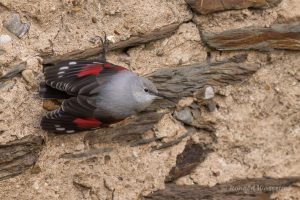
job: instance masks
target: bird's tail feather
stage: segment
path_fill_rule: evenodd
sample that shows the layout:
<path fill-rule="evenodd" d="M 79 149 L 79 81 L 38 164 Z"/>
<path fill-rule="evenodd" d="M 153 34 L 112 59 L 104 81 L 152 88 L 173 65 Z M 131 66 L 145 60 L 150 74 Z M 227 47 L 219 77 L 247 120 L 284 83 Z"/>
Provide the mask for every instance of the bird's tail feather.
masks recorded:
<path fill-rule="evenodd" d="M 40 82 L 39 95 L 40 97 L 46 99 L 67 99 L 71 97 L 71 96 L 66 93 L 66 92 L 55 89 L 45 84 L 47 83 L 43 82 L 41 84 Z"/>

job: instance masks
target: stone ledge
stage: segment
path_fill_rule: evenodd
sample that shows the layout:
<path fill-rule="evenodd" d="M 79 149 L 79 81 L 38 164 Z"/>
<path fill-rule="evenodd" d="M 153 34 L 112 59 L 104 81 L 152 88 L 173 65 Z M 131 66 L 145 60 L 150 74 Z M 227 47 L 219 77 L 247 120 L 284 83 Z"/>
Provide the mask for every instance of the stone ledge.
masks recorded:
<path fill-rule="evenodd" d="M 194 11 L 199 14 L 208 14 L 216 12 L 230 10 L 234 10 L 250 8 L 259 8 L 261 9 L 271 7 L 278 5 L 281 1 L 282 0 L 254 0 L 256 1 L 250 0 L 186 0 L 187 3 L 192 7 L 193 11 Z"/>
<path fill-rule="evenodd" d="M 211 48 L 219 50 L 253 50 L 268 51 L 276 49 L 291 50 L 300 50 L 300 23 L 294 23 L 290 24 L 277 24 L 272 26 L 268 28 L 258 27 L 249 27 L 238 29 L 230 30 L 219 33 L 202 33 L 202 38 L 205 43 Z"/>

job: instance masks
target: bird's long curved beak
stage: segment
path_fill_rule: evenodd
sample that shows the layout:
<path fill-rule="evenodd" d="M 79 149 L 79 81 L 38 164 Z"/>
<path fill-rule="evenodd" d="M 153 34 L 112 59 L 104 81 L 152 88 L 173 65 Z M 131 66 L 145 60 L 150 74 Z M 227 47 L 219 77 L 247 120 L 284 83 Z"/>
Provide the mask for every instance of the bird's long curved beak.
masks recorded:
<path fill-rule="evenodd" d="M 166 96 L 159 93 L 153 93 L 154 95 L 161 98 L 166 99 L 174 103 L 178 103 L 176 102 L 171 98 Z"/>

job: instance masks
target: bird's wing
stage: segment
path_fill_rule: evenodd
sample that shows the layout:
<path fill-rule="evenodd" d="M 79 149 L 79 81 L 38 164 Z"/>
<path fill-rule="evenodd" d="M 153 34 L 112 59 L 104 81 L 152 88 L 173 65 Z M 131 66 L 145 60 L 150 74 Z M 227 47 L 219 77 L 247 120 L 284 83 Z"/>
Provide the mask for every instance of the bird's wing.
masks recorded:
<path fill-rule="evenodd" d="M 119 72 L 127 69 L 120 66 L 114 65 L 110 63 L 98 61 L 64 61 L 54 65 L 45 66 L 44 70 L 45 80 L 46 84 L 58 90 L 64 91 L 71 95 L 75 95 L 79 93 L 83 94 L 89 92 L 105 83 L 106 78 Z"/>
<path fill-rule="evenodd" d="M 118 122 L 119 120 L 112 118 L 109 114 L 104 112 L 99 116 L 93 116 L 96 109 L 95 103 L 95 99 L 92 97 L 88 97 L 79 95 L 79 96 L 70 98 L 64 101 L 61 108 L 57 110 L 50 112 L 42 118 L 41 125 L 42 129 L 49 131 L 60 133 L 73 133 L 75 132 L 89 130 L 101 127 L 106 126 L 112 123 Z"/>

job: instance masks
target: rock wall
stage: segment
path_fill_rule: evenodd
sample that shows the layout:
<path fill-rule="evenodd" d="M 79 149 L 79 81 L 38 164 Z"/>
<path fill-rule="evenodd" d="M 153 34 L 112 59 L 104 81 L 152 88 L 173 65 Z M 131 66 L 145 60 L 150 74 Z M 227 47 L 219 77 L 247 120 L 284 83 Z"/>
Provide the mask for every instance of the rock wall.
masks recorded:
<path fill-rule="evenodd" d="M 300 56 L 300 0 L 270 0 L 244 1 L 224 0 L 217 1 L 199 0 L 122 0 L 118 1 L 76 0 L 31 1 L 1 0 L 0 5 L 0 125 L 0 198 L 5 199 L 144 199 L 180 199 L 183 192 L 197 191 L 190 199 L 208 191 L 219 190 L 218 196 L 200 197 L 211 199 L 224 199 L 229 190 L 219 189 L 217 183 L 236 187 L 236 179 L 243 180 L 240 185 L 243 192 L 227 198 L 232 199 L 241 197 L 268 199 L 300 199 L 299 181 L 300 171 Z M 137 73 L 150 76 L 158 86 L 179 102 L 176 106 L 163 102 L 155 103 L 146 113 L 125 121 L 110 128 L 70 135 L 56 135 L 42 131 L 39 126 L 40 119 L 46 112 L 45 108 L 52 110 L 59 102 L 43 102 L 37 95 L 39 82 L 43 79 L 42 64 L 69 58 L 88 58 L 98 56 L 101 51 L 99 39 L 106 33 L 111 43 L 108 58 L 110 62 L 124 66 Z M 254 180 L 253 190 L 250 195 L 243 190 L 248 179 Z M 208 85 L 214 89 L 213 99 L 204 97 Z M 271 191 L 258 186 L 275 186 Z M 262 177 L 273 177 L 266 180 Z"/>

